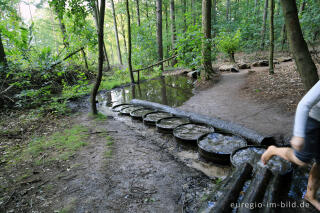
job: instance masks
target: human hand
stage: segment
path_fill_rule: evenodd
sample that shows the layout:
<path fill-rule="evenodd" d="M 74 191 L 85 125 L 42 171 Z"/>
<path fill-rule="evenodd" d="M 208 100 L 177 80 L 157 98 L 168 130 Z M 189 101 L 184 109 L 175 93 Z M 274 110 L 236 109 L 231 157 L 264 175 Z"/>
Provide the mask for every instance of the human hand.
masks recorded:
<path fill-rule="evenodd" d="M 293 136 L 290 142 L 292 147 L 296 150 L 299 151 L 303 148 L 304 144 L 304 139 L 303 137 Z"/>

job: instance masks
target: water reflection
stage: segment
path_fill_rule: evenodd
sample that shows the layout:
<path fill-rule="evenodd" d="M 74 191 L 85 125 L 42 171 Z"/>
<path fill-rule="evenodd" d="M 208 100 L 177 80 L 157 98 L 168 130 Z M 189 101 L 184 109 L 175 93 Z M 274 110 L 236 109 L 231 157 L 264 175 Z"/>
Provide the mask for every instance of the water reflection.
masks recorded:
<path fill-rule="evenodd" d="M 166 77 L 162 77 L 157 79 L 151 80 L 138 84 L 123 88 L 115 89 L 104 93 L 99 96 L 99 103 L 105 102 L 108 106 L 114 103 L 124 103 L 128 102 L 132 99 L 140 99 L 163 104 L 175 107 L 182 105 L 188 99 L 193 96 L 192 90 L 193 88 L 192 80 L 184 76 L 168 76 Z"/>

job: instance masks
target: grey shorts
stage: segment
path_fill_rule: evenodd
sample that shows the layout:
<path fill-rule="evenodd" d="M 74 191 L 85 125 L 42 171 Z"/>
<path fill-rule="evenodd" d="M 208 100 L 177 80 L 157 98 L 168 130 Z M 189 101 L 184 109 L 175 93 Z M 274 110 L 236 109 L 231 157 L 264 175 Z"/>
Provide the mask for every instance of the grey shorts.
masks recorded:
<path fill-rule="evenodd" d="M 320 165 L 320 122 L 312 118 L 308 117 L 306 128 L 305 141 L 303 149 L 300 151 L 294 151 L 295 155 L 297 158 L 305 163 L 310 163 L 314 158 L 316 161 L 316 163 Z"/>

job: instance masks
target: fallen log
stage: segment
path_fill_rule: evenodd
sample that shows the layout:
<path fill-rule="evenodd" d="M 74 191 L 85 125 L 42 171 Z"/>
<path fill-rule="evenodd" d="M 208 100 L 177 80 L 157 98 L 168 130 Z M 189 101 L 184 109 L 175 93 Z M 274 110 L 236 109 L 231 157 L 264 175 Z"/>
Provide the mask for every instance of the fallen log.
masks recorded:
<path fill-rule="evenodd" d="M 256 212 L 262 209 L 263 209 L 263 205 L 262 201 L 266 190 L 267 185 L 269 181 L 272 177 L 272 173 L 269 169 L 260 167 L 256 172 L 254 178 L 251 183 L 243 199 L 240 204 L 240 209 L 239 207 L 237 213 L 245 213 Z"/>
<path fill-rule="evenodd" d="M 135 72 L 139 72 L 143 70 L 149 69 L 160 64 L 162 64 L 162 63 L 172 59 L 178 56 L 176 55 L 173 56 L 158 62 L 147 67 L 132 71 Z"/>
<path fill-rule="evenodd" d="M 223 194 L 215 204 L 213 210 L 212 208 L 212 212 L 227 213 L 231 212 L 232 208 L 231 204 L 236 202 L 246 180 L 250 179 L 252 171 L 252 167 L 249 163 L 244 165 L 246 166 L 238 168 L 231 176 L 231 180 L 230 178 L 229 183 L 226 187 L 224 187 L 225 191 Z"/>
<path fill-rule="evenodd" d="M 185 117 L 189 118 L 192 122 L 205 124 L 213 127 L 224 132 L 242 136 L 250 142 L 254 144 L 265 145 L 270 145 L 275 143 L 274 138 L 269 136 L 264 136 L 252 130 L 236 124 L 230 122 L 215 118 L 211 118 L 211 117 L 199 114 L 181 110 L 157 103 L 136 99 L 131 100 L 131 104 L 144 106 L 144 107 L 158 110 L 167 112 L 175 115 L 176 116 Z"/>
<path fill-rule="evenodd" d="M 50 66 L 49 70 L 53 68 L 61 63 L 74 55 L 80 51 L 84 49 L 84 47 L 81 47 L 81 48 L 71 53 L 67 56 L 61 60 L 55 63 Z"/>

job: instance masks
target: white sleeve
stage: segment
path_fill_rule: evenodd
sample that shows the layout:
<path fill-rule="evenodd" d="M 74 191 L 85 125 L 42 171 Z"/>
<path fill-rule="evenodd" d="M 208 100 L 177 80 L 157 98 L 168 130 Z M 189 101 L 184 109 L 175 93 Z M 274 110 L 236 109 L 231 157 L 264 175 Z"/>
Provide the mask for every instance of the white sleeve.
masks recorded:
<path fill-rule="evenodd" d="M 296 112 L 295 117 L 294 130 L 293 132 L 294 136 L 305 137 L 305 134 L 306 124 L 311 108 L 315 105 L 320 101 L 320 81 L 318 81 L 308 92 L 302 99 L 299 103 Z"/>

